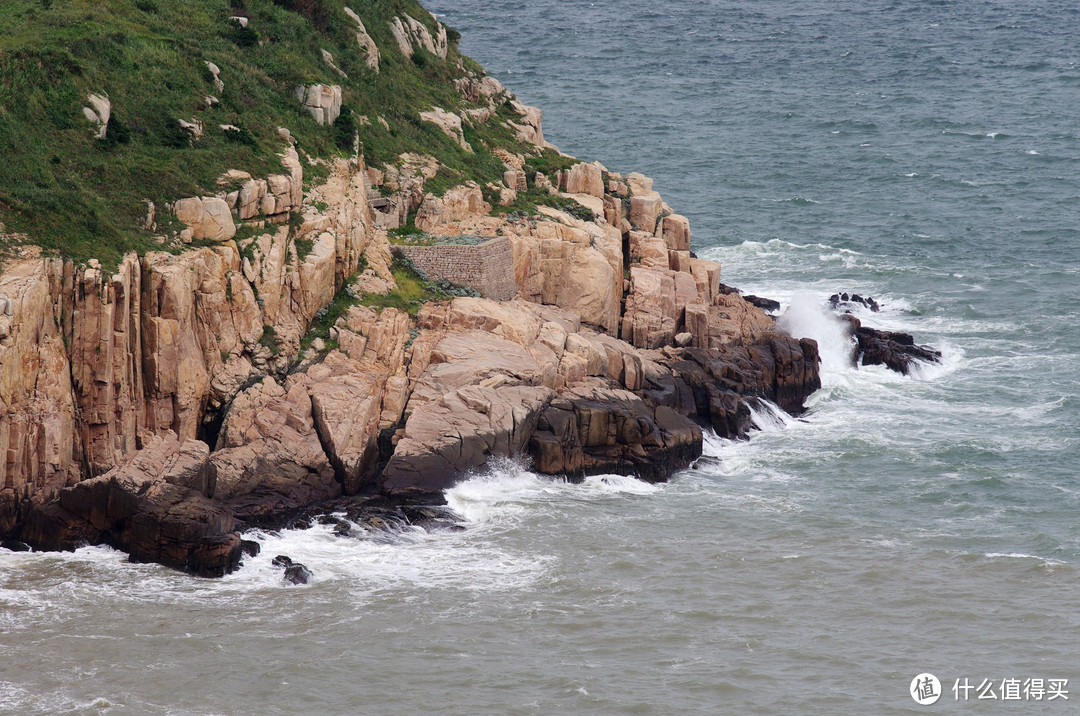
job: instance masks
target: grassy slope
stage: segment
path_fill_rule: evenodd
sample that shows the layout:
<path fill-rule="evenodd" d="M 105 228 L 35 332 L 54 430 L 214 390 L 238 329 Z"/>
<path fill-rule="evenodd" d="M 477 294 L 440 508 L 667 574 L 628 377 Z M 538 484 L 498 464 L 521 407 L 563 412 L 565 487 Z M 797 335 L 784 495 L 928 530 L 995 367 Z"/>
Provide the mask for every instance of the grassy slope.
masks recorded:
<path fill-rule="evenodd" d="M 466 134 L 477 152 L 469 155 L 431 124 L 420 121 L 417 114 L 435 105 L 451 110 L 470 106 L 452 87 L 460 59 L 467 68 L 480 69 L 452 46 L 446 62 L 428 54 L 411 61 L 398 50 L 388 28 L 389 18 L 406 13 L 435 29 L 434 19 L 414 0 L 356 0 L 349 4 L 361 17 L 382 53 L 380 74 L 367 68 L 341 0 L 6 0 L 0 4 L 0 221 L 51 252 L 80 260 L 96 258 L 113 265 L 125 251 L 155 248 L 150 232 L 141 228 L 147 199 L 161 204 L 186 196 L 215 191 L 215 179 L 228 168 L 239 168 L 261 177 L 279 170 L 277 126 L 289 127 L 303 151 L 317 157 L 351 153 L 351 131 L 355 124 L 369 165 L 391 162 L 402 151 L 433 153 L 445 167 L 430 185 L 436 192 L 467 179 L 498 182 L 504 167 L 489 149 L 496 146 L 523 151 L 508 129 L 495 120 Z M 346 109 L 336 127 L 319 127 L 294 99 L 293 87 L 318 82 L 343 85 Z M 82 111 L 90 92 L 107 93 L 117 125 L 109 141 L 96 140 Z M 191 145 L 176 130 L 177 119 L 201 120 L 207 128 L 203 139 Z M 204 61 L 219 65 L 226 90 L 217 93 Z M 233 124 L 245 129 L 247 142 L 232 141 L 218 125 Z M 322 61 L 320 49 L 329 50 L 349 79 L 341 78 Z M 243 36 L 228 16 L 247 15 L 254 35 Z M 205 96 L 217 95 L 221 103 L 208 108 Z M 388 120 L 389 132 L 374 120 L 377 114 Z M 127 129 L 127 142 L 116 141 Z"/>

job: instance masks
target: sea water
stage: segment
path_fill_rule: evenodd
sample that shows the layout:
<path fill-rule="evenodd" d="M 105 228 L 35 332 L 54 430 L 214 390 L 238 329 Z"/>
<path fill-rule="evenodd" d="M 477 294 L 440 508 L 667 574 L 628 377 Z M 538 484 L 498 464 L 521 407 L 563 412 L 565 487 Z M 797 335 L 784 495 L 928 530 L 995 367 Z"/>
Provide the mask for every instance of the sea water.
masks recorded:
<path fill-rule="evenodd" d="M 287 713 L 604 714 L 892 714 L 924 709 L 908 693 L 913 677 L 928 671 L 942 682 L 937 709 L 1067 713 L 1080 699 L 1080 332 L 1077 327 L 1080 286 L 1080 13 L 1074 3 L 989 0 L 595 1 L 528 3 L 435 0 L 428 6 L 463 34 L 463 48 L 527 102 L 543 107 L 545 136 L 570 154 L 652 176 L 668 202 L 692 221 L 694 251 L 723 263 L 724 282 L 782 301 L 785 327 L 822 343 L 823 386 L 797 420 L 761 405 L 749 442 L 706 438 L 705 457 L 664 486 L 604 475 L 577 486 L 532 474 L 523 463 L 501 462 L 448 492 L 447 499 L 466 521 L 465 531 L 339 538 L 328 527 L 258 535 L 263 553 L 223 580 L 197 580 L 101 547 L 65 554 L 0 554 L 0 710 L 13 713 L 283 714 Z M 873 296 L 883 309 L 855 311 L 870 326 L 908 332 L 943 351 L 943 362 L 906 375 L 847 365 L 844 336 L 824 304 L 838 290 Z M 304 587 L 287 587 L 269 560 L 280 552 L 311 567 L 316 579 Z M 1007 704 L 1013 679 L 1068 680 L 1069 700 L 1029 690 Z"/>

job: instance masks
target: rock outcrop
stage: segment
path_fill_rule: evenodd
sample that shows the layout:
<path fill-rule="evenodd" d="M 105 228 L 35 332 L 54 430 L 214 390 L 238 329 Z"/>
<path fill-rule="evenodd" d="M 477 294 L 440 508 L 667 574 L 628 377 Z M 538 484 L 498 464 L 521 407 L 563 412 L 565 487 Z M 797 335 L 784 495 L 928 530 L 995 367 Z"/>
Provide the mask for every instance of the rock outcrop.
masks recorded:
<path fill-rule="evenodd" d="M 460 116 L 437 108 L 422 115 L 468 151 L 463 125 L 501 122 L 501 132 L 522 142 L 514 152 L 494 147 L 494 176 L 433 193 L 424 184 L 447 170 L 433 156 L 410 152 L 371 169 L 362 160 L 304 158 L 286 129 L 281 173 L 258 177 L 234 169 L 218 178 L 217 194 L 180 199 L 170 208 L 187 227 L 176 238 L 199 246 L 125 256 L 114 270 L 33 256 L 10 261 L 0 278 L 0 536 L 48 549 L 70 549 L 81 543 L 112 544 L 133 556 L 208 576 L 226 574 L 240 562 L 242 529 L 307 520 L 315 506 L 379 497 L 386 504 L 440 499 L 439 493 L 495 457 L 526 457 L 538 472 L 577 477 L 614 472 L 662 481 L 700 456 L 704 428 L 732 438 L 746 435 L 753 401 L 769 400 L 794 413 L 820 384 L 816 343 L 781 334 L 767 312 L 721 284 L 721 265 L 690 254 L 690 221 L 672 212 L 646 176 L 611 172 L 598 162 L 575 163 L 546 177 L 530 170 L 526 155 L 552 149 L 543 138 L 540 110 L 519 103 L 500 83 L 462 67 L 453 87 L 471 104 Z M 387 231 L 411 219 L 429 238 L 469 236 L 499 246 L 500 300 L 465 298 L 426 304 L 415 314 L 342 303 L 397 286 Z M 401 52 L 447 57 L 447 28 L 404 15 L 389 22 Z M 295 97 L 320 125 L 332 124 L 342 111 L 340 86 L 300 85 Z M 532 213 L 492 214 L 492 203 L 510 204 L 536 190 L 555 196 Z M 372 71 L 378 71 L 380 54 L 357 15 L 349 10 L 350 25 Z M 872 335 L 863 356 L 896 353 L 901 337 Z M 306 337 L 309 327 L 332 307 L 338 317 L 327 334 Z M 304 191 L 304 167 L 322 161 L 321 184 Z M 219 69 L 208 65 L 220 94 Z M 369 70 L 344 63 L 353 75 Z M 311 577 L 295 568 L 293 581 Z"/>
<path fill-rule="evenodd" d="M 883 365 L 892 370 L 907 375 L 920 363 L 927 364 L 939 363 L 943 354 L 932 347 L 917 345 L 910 334 L 878 330 L 861 324 L 858 318 L 851 315 L 843 315 L 851 334 L 856 338 L 857 344 L 855 362 L 864 365 Z"/>
<path fill-rule="evenodd" d="M 334 123 L 340 114 L 342 103 L 342 88 L 338 85 L 314 84 L 312 85 L 298 85 L 294 91 L 296 98 L 308 111 L 316 122 L 321 125 L 330 125 Z"/>

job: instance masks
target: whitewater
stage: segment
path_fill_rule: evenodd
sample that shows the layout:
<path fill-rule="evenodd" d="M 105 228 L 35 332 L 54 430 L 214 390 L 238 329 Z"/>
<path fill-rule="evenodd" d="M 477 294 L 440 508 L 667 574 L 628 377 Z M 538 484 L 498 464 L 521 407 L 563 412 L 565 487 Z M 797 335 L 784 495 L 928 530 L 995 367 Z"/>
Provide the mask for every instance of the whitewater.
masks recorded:
<path fill-rule="evenodd" d="M 63 554 L 0 553 L 0 711 L 7 713 L 140 714 L 438 713 L 443 714 L 900 714 L 928 708 L 1067 713 L 1080 696 L 1013 704 L 953 695 L 956 683 L 1054 678 L 1080 690 L 1080 212 L 1080 132 L 1074 114 L 1080 103 L 1080 11 L 1069 2 L 1007 3 L 998 0 L 743 2 L 720 0 L 521 3 L 437 0 L 427 6 L 463 34 L 462 48 L 527 102 L 544 108 L 545 135 L 569 154 L 652 176 L 669 203 L 692 220 L 694 251 L 723 264 L 723 282 L 781 302 L 782 325 L 821 344 L 823 385 L 797 419 L 761 403 L 747 442 L 706 437 L 705 456 L 665 485 L 603 475 L 575 484 L 535 475 L 522 463 L 501 462 L 446 492 L 465 530 L 335 534 L 333 526 L 254 534 L 263 551 L 223 580 L 198 580 L 100 547 Z M 848 363 L 849 346 L 826 300 L 838 290 L 875 297 L 882 310 L 853 309 L 867 326 L 907 332 L 943 352 L 943 361 L 906 375 Z M 912 678 L 927 671 L 940 678 L 943 694 L 934 707 L 918 706 L 908 691 Z M 289 587 L 269 561 L 284 553 L 313 570 L 312 584 Z"/>

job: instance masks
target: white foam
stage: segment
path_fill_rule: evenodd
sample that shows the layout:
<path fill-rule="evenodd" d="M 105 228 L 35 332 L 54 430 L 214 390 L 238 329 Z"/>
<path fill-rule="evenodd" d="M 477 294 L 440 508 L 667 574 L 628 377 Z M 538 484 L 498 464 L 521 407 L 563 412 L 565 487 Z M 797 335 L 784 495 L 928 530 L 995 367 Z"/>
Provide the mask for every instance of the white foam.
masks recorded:
<path fill-rule="evenodd" d="M 1024 553 L 987 553 L 983 556 L 993 559 L 997 558 L 1020 559 L 1031 559 L 1040 561 L 1046 566 L 1062 565 L 1067 567 L 1068 563 L 1063 561 Z"/>
<path fill-rule="evenodd" d="M 765 432 L 784 430 L 795 420 L 778 406 L 770 401 L 761 398 L 756 401 L 750 401 L 748 405 L 750 410 L 752 423 L 757 430 Z"/>
<path fill-rule="evenodd" d="M 819 299 L 808 293 L 798 293 L 793 296 L 790 304 L 778 321 L 778 326 L 790 335 L 799 338 L 811 338 L 817 341 L 822 362 L 821 369 L 823 382 L 830 376 L 851 369 L 854 344 L 853 338 L 848 334 L 842 321 L 829 311 Z"/>
<path fill-rule="evenodd" d="M 563 479 L 537 475 L 525 469 L 521 462 L 512 460 L 495 460 L 485 469 L 446 491 L 447 504 L 467 521 L 476 525 L 494 522 L 512 521 L 529 509 L 531 505 L 568 499 L 604 499 L 629 495 L 649 495 L 663 489 L 663 485 L 651 484 L 629 476 L 617 475 L 600 475 L 587 477 L 581 484 L 572 484 Z"/>

